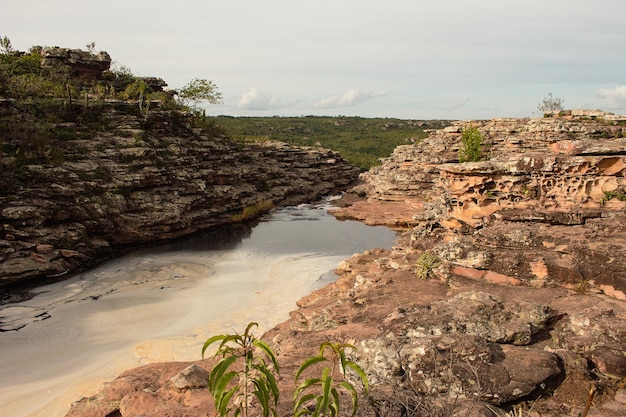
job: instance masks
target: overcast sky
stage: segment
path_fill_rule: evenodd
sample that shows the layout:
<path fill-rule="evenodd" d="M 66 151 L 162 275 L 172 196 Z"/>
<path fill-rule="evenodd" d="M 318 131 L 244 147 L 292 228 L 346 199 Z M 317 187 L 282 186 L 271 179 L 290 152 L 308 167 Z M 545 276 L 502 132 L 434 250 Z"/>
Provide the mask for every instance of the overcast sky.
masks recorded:
<path fill-rule="evenodd" d="M 622 0 L 285 0 L 106 0 L 4 0 L 0 15 L 0 36 L 9 36 L 15 49 L 26 51 L 34 45 L 82 48 L 94 41 L 97 49 L 107 51 L 117 65 L 124 65 L 137 75 L 162 77 L 173 90 L 196 78 L 212 80 L 223 94 L 224 104 L 206 106 L 209 114 L 273 116 L 330 115 L 424 119 L 466 119 L 538 116 L 537 104 L 549 93 L 564 100 L 565 108 L 597 108 L 626 115 L 626 1 Z"/>

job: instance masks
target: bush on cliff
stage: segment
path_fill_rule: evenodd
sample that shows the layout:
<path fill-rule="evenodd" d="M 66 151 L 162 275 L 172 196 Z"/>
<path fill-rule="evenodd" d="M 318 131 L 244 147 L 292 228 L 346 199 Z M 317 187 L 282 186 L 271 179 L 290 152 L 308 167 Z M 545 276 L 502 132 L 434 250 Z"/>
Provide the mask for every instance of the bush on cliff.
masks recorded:
<path fill-rule="evenodd" d="M 476 126 L 471 126 L 463 129 L 461 139 L 461 146 L 459 150 L 459 162 L 476 162 L 481 160 L 483 156 L 482 149 L 482 144 L 483 138 L 481 133 Z"/>
<path fill-rule="evenodd" d="M 539 103 L 537 107 L 539 111 L 543 113 L 554 112 L 559 112 L 563 110 L 563 104 L 564 100 L 560 98 L 552 96 L 552 93 L 549 93 L 548 96 L 543 98 L 542 102 Z"/>

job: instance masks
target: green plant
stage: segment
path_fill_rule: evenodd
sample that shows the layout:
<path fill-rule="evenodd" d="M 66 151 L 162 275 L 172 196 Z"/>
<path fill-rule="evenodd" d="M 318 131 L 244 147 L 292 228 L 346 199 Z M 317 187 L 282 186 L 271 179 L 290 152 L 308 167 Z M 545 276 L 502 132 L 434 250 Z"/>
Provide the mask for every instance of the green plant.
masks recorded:
<path fill-rule="evenodd" d="M 603 196 L 601 199 L 600 203 L 603 207 L 609 200 L 616 199 L 620 201 L 626 201 L 626 193 L 621 192 L 617 191 L 604 191 Z"/>
<path fill-rule="evenodd" d="M 442 120 L 429 120 L 423 121 L 381 118 L 311 116 L 297 117 L 253 117 L 209 116 L 229 132 L 234 139 L 249 142 L 257 142 L 277 141 L 299 146 L 312 146 L 330 149 L 339 152 L 342 158 L 362 170 L 367 170 L 372 166 L 381 164 L 381 158 L 388 157 L 398 145 L 417 143 L 428 136 L 428 130 L 439 129 L 448 126 L 451 122 Z"/>
<path fill-rule="evenodd" d="M 352 345 L 326 342 L 320 346 L 319 354 L 307 359 L 299 368 L 295 376 L 295 380 L 297 387 L 293 395 L 293 409 L 294 417 L 307 416 L 313 417 L 324 416 L 338 416 L 340 411 L 340 396 L 337 388 L 341 388 L 350 395 L 352 400 L 351 409 L 351 416 L 355 416 L 358 406 L 358 395 L 355 386 L 346 380 L 346 372 L 350 369 L 356 373 L 362 382 L 366 393 L 369 388 L 366 374 L 357 364 L 346 357 L 346 348 L 355 349 Z M 331 367 L 324 367 L 320 377 L 306 379 L 298 385 L 299 380 L 302 374 L 316 364 L 330 361 Z M 343 381 L 337 381 L 335 377 L 338 364 L 343 377 Z M 330 351 L 330 357 L 326 356 L 326 351 Z M 310 403 L 314 404 L 309 408 Z"/>
<path fill-rule="evenodd" d="M 279 373 L 279 366 L 274 352 L 266 343 L 254 336 L 251 332 L 253 327 L 258 327 L 257 323 L 252 322 L 248 324 L 243 334 L 225 334 L 213 336 L 206 341 L 202 348 L 202 355 L 203 359 L 207 348 L 216 342 L 220 342 L 215 355 L 223 357 L 210 372 L 208 387 L 214 398 L 215 407 L 220 416 L 227 416 L 232 412 L 234 416 L 240 416 L 247 417 L 252 399 L 256 398 L 261 408 L 264 417 L 275 416 L 279 395 L 276 379 L 273 372 Z M 241 367 L 233 369 L 239 361 Z"/>
<path fill-rule="evenodd" d="M 241 213 L 236 214 L 231 217 L 231 220 L 235 222 L 241 222 L 250 220 L 254 219 L 258 217 L 262 214 L 267 212 L 273 208 L 273 202 L 270 200 L 260 200 L 244 208 Z"/>
<path fill-rule="evenodd" d="M 478 128 L 473 126 L 463 128 L 461 139 L 461 146 L 459 149 L 459 162 L 476 162 L 482 159 L 482 144 L 483 138 Z"/>
<path fill-rule="evenodd" d="M 543 113 L 550 112 L 563 111 L 563 106 L 564 100 L 560 98 L 553 97 L 552 93 L 548 93 L 548 97 L 543 98 L 542 102 L 539 103 L 537 107 L 539 111 Z"/>
<path fill-rule="evenodd" d="M 12 52 L 13 50 L 12 43 L 9 38 L 6 35 L 1 38 L 0 39 L 0 53 L 4 54 L 8 54 Z"/>
<path fill-rule="evenodd" d="M 591 289 L 591 284 L 589 280 L 588 279 L 580 278 L 576 283 L 574 287 L 574 291 L 578 294 L 580 295 L 584 295 L 589 293 Z"/>
<path fill-rule="evenodd" d="M 222 102 L 222 96 L 217 87 L 213 82 L 205 79 L 198 79 L 196 78 L 183 87 L 178 94 L 178 98 L 183 106 L 190 106 L 195 109 L 198 103 L 202 101 L 207 101 L 212 104 L 217 104 Z"/>
<path fill-rule="evenodd" d="M 434 274 L 434 270 L 442 263 L 441 259 L 435 254 L 429 251 L 424 251 L 417 260 L 415 272 L 417 278 L 422 279 L 426 279 L 430 278 Z"/>

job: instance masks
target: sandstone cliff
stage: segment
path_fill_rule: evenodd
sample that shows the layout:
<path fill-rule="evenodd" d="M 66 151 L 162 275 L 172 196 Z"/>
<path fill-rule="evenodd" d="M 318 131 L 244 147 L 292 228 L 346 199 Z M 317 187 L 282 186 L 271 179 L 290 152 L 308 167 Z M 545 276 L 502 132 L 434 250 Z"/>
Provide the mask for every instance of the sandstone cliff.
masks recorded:
<path fill-rule="evenodd" d="M 0 104 L 0 116 L 13 122 L 10 136 L 4 143 L 5 155 L 0 161 L 0 286 L 27 281 L 32 284 L 68 274 L 111 256 L 121 249 L 135 245 L 180 237 L 219 224 L 233 221 L 233 216 L 258 203 L 280 205 L 301 203 L 347 188 L 358 177 L 358 170 L 347 163 L 335 152 L 318 148 L 295 148 L 279 143 L 251 143 L 233 142 L 220 134 L 193 128 L 191 115 L 179 111 L 160 109 L 155 102 L 149 111 L 138 114 L 136 102 L 107 101 L 98 103 L 95 109 L 86 105 L 85 110 L 91 112 L 90 124 L 69 122 L 49 123 L 44 137 L 53 139 L 49 148 L 35 142 L 39 136 L 21 132 L 19 126 L 33 122 L 19 110 L 20 103 L 5 99 Z"/>
<path fill-rule="evenodd" d="M 263 335 L 279 354 L 282 393 L 278 415 L 289 415 L 294 373 L 303 360 L 316 352 L 320 343 L 331 340 L 357 345 L 353 358 L 366 370 L 372 387 L 368 395 L 363 395 L 359 416 L 455 416 L 459 417 L 544 416 L 626 416 L 626 335 L 624 195 L 626 161 L 625 118 L 604 113 L 579 111 L 547 119 L 502 119 L 459 123 L 433 134 L 420 144 L 400 147 L 380 166 L 363 175 L 363 180 L 350 197 L 362 199 L 336 212 L 336 216 L 356 218 L 372 224 L 385 224 L 404 230 L 393 250 L 373 250 L 355 255 L 338 266 L 339 280 L 300 300 L 290 319 Z M 67 416 L 122 416 L 204 415 L 213 412 L 209 391 L 190 382 L 181 387 L 188 363 L 150 365 L 126 372 L 99 393 L 76 404 Z M 487 159 L 477 162 L 457 163 L 462 127 L 472 124 L 482 132 Z M 213 361 L 196 362 L 196 366 L 210 370 Z M 428 271 L 418 279 L 417 268 Z"/>
<path fill-rule="evenodd" d="M 405 209 L 403 218 L 370 220 L 379 223 L 416 225 L 412 238 L 414 248 L 433 250 L 452 265 L 493 271 L 513 278 L 526 284 L 540 287 L 556 282 L 573 284 L 590 281 L 622 300 L 626 291 L 626 245 L 624 230 L 626 199 L 626 117 L 595 111 L 570 111 L 559 117 L 536 119 L 496 119 L 488 121 L 460 122 L 432 134 L 428 140 L 414 146 L 400 146 L 384 164 L 363 175 L 365 182 L 354 191 L 367 195 L 370 203 L 387 204 Z M 463 126 L 476 126 L 483 134 L 484 161 L 458 163 L 458 152 Z M 349 216 L 365 219 L 368 213 L 356 205 L 346 212 Z"/>

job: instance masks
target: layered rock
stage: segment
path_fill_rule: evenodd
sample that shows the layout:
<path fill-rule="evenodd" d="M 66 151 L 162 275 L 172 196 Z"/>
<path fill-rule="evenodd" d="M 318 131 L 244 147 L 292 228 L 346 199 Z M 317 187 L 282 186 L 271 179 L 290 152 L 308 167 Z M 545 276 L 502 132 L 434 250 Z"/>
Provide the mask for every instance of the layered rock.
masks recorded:
<path fill-rule="evenodd" d="M 6 171 L 3 183 L 7 185 L 0 195 L 0 286 L 27 280 L 35 281 L 67 274 L 110 256 L 123 247 L 181 237 L 215 225 L 233 221 L 233 217 L 247 207 L 253 207 L 259 203 L 280 205 L 301 203 L 347 188 L 358 177 L 358 170 L 347 163 L 335 152 L 318 148 L 295 148 L 279 143 L 240 143 L 190 127 L 191 119 L 184 114 L 156 109 L 150 110 L 145 118 L 133 116 L 127 103 L 109 102 L 102 112 L 107 130 L 86 130 L 81 125 L 68 123 L 53 128 L 68 133 L 62 144 L 62 155 L 51 162 L 22 164 L 14 157 L 2 160 L 3 167 L 17 167 Z"/>
<path fill-rule="evenodd" d="M 338 280 L 301 299 L 289 319 L 263 336 L 279 355 L 281 366 L 279 415 L 289 415 L 294 373 L 306 358 L 317 353 L 319 344 L 331 340 L 355 345 L 349 356 L 366 370 L 372 389 L 361 397 L 360 416 L 500 416 L 511 410 L 530 416 L 626 416 L 626 350 L 624 283 L 624 167 L 624 119 L 603 113 L 571 112 L 564 117 L 461 122 L 433 134 L 421 144 L 400 147 L 380 166 L 363 175 L 364 182 L 353 193 L 368 198 L 336 212 L 337 217 L 355 217 L 373 224 L 386 224 L 404 230 L 393 250 L 373 250 L 355 255 L 337 266 Z M 125 373 L 95 396 L 76 403 L 68 416 L 145 415 L 213 413 L 206 389 L 187 388 L 183 399 L 170 380 L 190 364 L 154 364 Z M 462 127 L 471 123 L 481 130 L 490 159 L 471 163 L 457 163 Z M 416 266 L 429 268 L 423 279 L 417 277 Z M 423 253 L 435 255 L 436 262 L 425 264 Z M 211 361 L 197 364 L 211 369 Z"/>
<path fill-rule="evenodd" d="M 415 248 L 434 250 L 454 265 L 492 271 L 519 279 L 528 284 L 540 286 L 555 282 L 571 284 L 590 281 L 621 298 L 626 292 L 624 223 L 626 204 L 626 117 L 599 112 L 573 111 L 559 117 L 536 119 L 497 119 L 486 121 L 458 122 L 440 131 L 433 132 L 428 139 L 417 145 L 400 146 L 384 164 L 363 175 L 366 182 L 355 191 L 368 195 L 369 202 L 355 205 L 343 214 L 349 217 L 366 218 L 373 204 L 395 205 L 405 208 L 403 219 L 394 218 L 392 224 L 419 226 L 412 232 Z M 485 159 L 477 162 L 457 162 L 463 127 L 476 126 L 482 134 Z M 386 222 L 372 219 L 372 223 Z"/>
<path fill-rule="evenodd" d="M 106 52 L 102 52 L 94 53 L 77 49 L 73 49 L 56 47 L 47 47 L 42 49 L 42 68 L 55 73 L 60 73 L 67 74 L 74 78 L 85 81 L 90 81 L 102 78 L 102 72 L 109 70 L 112 61 L 110 55 Z"/>

